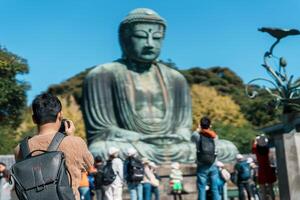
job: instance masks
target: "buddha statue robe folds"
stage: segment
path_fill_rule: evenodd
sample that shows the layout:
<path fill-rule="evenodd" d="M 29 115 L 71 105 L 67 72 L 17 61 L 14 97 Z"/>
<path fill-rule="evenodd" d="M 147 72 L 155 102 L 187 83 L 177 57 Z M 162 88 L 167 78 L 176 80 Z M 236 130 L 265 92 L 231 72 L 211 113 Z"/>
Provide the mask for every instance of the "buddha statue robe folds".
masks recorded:
<path fill-rule="evenodd" d="M 92 153 L 106 157 L 107 149 L 111 146 L 115 146 L 121 148 L 121 153 L 126 151 L 129 147 L 134 147 L 139 153 L 139 154 L 159 163 L 169 161 L 194 162 L 195 146 L 190 142 L 191 116 L 191 103 L 188 86 L 183 76 L 178 72 L 160 63 L 153 63 L 148 70 L 141 72 L 135 71 L 133 66 L 129 63 L 123 60 L 118 61 L 98 66 L 91 71 L 86 78 L 84 86 L 84 105 L 87 134 L 90 145 L 89 147 Z"/>

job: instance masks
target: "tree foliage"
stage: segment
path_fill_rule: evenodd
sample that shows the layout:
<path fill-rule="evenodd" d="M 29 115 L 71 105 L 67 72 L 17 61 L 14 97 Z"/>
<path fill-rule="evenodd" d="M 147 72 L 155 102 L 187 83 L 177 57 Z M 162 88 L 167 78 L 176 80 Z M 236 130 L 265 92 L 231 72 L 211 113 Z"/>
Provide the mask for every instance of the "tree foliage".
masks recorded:
<path fill-rule="evenodd" d="M 251 152 L 251 147 L 253 140 L 260 132 L 257 130 L 253 129 L 253 127 L 249 124 L 245 124 L 245 125 L 241 127 L 237 127 L 230 124 L 223 124 L 219 122 L 215 122 L 214 124 L 213 122 L 213 129 L 217 132 L 220 139 L 225 139 L 230 141 L 234 143 L 237 147 L 240 153 L 244 153 L 247 154 Z"/>
<path fill-rule="evenodd" d="M 14 137 L 15 131 L 22 121 L 23 112 L 26 107 L 26 92 L 29 88 L 28 84 L 17 79 L 17 75 L 22 75 L 28 73 L 29 70 L 28 65 L 26 60 L 22 58 L 17 55 L 10 52 L 5 49 L 0 47 L 0 139 L 0 153 L 6 153 L 10 151 L 15 143 Z"/>
<path fill-rule="evenodd" d="M 211 117 L 212 121 L 216 121 L 220 122 L 224 124 L 231 124 L 237 127 L 244 126 L 247 122 L 243 115 L 240 111 L 239 105 L 234 102 L 230 96 L 225 96 L 220 94 L 212 87 L 203 86 L 198 84 L 195 84 L 191 86 L 192 105 L 193 117 L 193 124 L 194 128 L 197 126 L 201 117 L 206 116 Z"/>
<path fill-rule="evenodd" d="M 223 95 L 230 96 L 234 102 L 240 106 L 241 110 L 245 117 L 253 126 L 257 127 L 263 127 L 271 124 L 278 123 L 280 119 L 281 109 L 274 110 L 270 109 L 269 105 L 272 100 L 270 96 L 260 88 L 257 88 L 261 95 L 255 99 L 250 99 L 246 96 L 245 89 L 245 85 L 239 76 L 237 76 L 234 72 L 227 68 L 218 67 L 214 67 L 207 69 L 197 67 L 186 70 L 180 71 L 183 73 L 190 85 L 195 84 L 199 84 L 212 87 L 216 89 L 219 93 Z"/>

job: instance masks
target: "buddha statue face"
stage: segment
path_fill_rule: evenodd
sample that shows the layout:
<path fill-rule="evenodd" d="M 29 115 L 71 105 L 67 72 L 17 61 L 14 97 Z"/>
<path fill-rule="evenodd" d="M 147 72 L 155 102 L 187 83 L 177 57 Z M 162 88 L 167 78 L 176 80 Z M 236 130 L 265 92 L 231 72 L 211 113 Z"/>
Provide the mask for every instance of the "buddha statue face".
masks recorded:
<path fill-rule="evenodd" d="M 161 24 L 155 23 L 135 23 L 128 26 L 126 31 L 123 33 L 125 34 L 121 42 L 123 53 L 126 57 L 132 60 L 145 63 L 153 62 L 159 56 L 161 48 L 164 35 L 164 28 Z"/>

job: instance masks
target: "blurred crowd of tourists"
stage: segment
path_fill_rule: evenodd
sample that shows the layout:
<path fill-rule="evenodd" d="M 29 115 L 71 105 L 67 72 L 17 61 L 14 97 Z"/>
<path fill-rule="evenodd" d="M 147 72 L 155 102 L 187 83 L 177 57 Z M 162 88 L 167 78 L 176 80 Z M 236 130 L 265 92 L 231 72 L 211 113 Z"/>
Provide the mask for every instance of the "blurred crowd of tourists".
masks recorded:
<path fill-rule="evenodd" d="M 158 173 L 159 166 L 147 158 L 141 158 L 137 150 L 132 147 L 127 149 L 126 160 L 119 158 L 120 149 L 112 146 L 108 148 L 108 159 L 98 156 L 93 156 L 88 150 L 86 143 L 79 137 L 73 136 L 75 127 L 72 121 L 64 121 L 62 115 L 62 107 L 58 98 L 50 94 L 44 94 L 38 95 L 33 102 L 33 119 L 37 125 L 39 133 L 32 137 L 22 141 L 15 149 L 16 162 L 11 169 L 7 168 L 5 163 L 0 162 L 0 200 L 8 200 L 16 198 L 11 195 L 11 190 L 15 190 L 20 199 L 31 199 L 25 195 L 42 195 L 48 185 L 57 184 L 58 190 L 56 195 L 59 200 L 64 195 L 70 195 L 71 199 L 82 200 L 123 200 L 123 189 L 127 188 L 130 200 L 159 200 L 162 180 Z M 273 186 L 276 181 L 276 168 L 274 162 L 270 162 L 269 156 L 270 150 L 270 143 L 268 137 L 264 135 L 257 136 L 253 141 L 252 150 L 253 154 L 245 156 L 238 153 L 234 167 L 227 163 L 223 163 L 217 159 L 217 152 L 214 140 L 218 138 L 217 133 L 212 129 L 211 121 L 207 116 L 200 119 L 198 128 L 192 134 L 191 141 L 195 143 L 197 158 L 196 184 L 198 191 L 198 200 L 204 200 L 208 199 L 217 200 L 226 199 L 229 185 L 233 183 L 237 186 L 240 200 L 248 199 L 255 200 L 275 199 Z M 42 169 L 30 165 L 34 159 L 42 158 L 50 147 L 63 152 L 61 159 L 61 163 L 65 163 L 69 176 L 69 190 L 58 191 L 67 186 L 58 181 L 48 183 L 39 179 L 41 173 L 46 173 L 48 177 L 47 171 L 51 173 L 57 162 L 52 163 L 51 166 L 46 166 Z M 169 178 L 169 195 L 175 200 L 181 200 L 187 192 L 185 184 L 185 178 L 180 163 L 173 161 L 170 165 Z M 33 177 L 37 181 L 42 181 L 42 186 L 26 186 L 34 183 L 26 181 Z M 32 151 L 29 155 L 24 154 L 24 146 Z M 56 133 L 63 126 L 64 135 Z M 33 153 L 43 150 L 44 154 L 38 154 L 32 157 Z M 49 154 L 43 162 L 47 162 L 53 155 Z M 31 175 L 27 174 L 30 170 L 37 174 Z M 20 189 L 20 187 L 28 187 L 28 189 Z M 27 167 L 21 167 L 25 162 Z M 57 174 L 62 178 L 64 178 L 62 174 Z"/>

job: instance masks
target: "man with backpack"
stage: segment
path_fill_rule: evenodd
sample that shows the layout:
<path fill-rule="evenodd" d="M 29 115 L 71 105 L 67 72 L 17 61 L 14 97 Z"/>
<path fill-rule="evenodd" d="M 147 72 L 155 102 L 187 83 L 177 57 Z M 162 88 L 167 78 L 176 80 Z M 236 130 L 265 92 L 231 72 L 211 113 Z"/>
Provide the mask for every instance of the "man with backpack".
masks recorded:
<path fill-rule="evenodd" d="M 141 160 L 139 158 L 138 160 L 138 155 L 136 149 L 130 147 L 127 151 L 127 157 L 125 161 L 124 162 L 124 177 L 127 183 L 128 188 L 130 195 L 130 199 L 133 200 L 143 200 L 143 187 L 142 183 L 141 183 L 144 177 L 144 166 Z"/>
<path fill-rule="evenodd" d="M 212 194 L 212 200 L 220 200 L 221 197 L 218 190 L 218 176 L 219 174 L 218 169 L 214 163 L 216 158 L 215 145 L 214 139 L 218 136 L 211 128 L 211 121 L 208 117 L 204 117 L 200 119 L 200 124 L 196 131 L 192 135 L 192 141 L 196 143 L 197 153 L 197 180 L 198 196 L 198 200 L 206 200 L 206 187 L 209 180 Z"/>
<path fill-rule="evenodd" d="M 81 172 L 88 169 L 93 166 L 93 158 L 87 147 L 86 143 L 79 137 L 73 136 L 75 129 L 73 122 L 69 120 L 63 122 L 65 133 L 57 133 L 62 125 L 63 118 L 62 107 L 61 103 L 57 97 L 48 93 L 44 93 L 34 98 L 32 105 L 32 118 L 37 127 L 37 134 L 30 138 L 26 137 L 15 149 L 15 156 L 17 163 L 12 166 L 12 176 L 15 182 L 15 186 L 18 197 L 22 200 L 27 199 L 33 200 L 37 199 L 50 200 L 67 200 L 80 199 L 78 189 L 81 178 Z"/>
<path fill-rule="evenodd" d="M 118 157 L 119 151 L 119 149 L 115 147 L 110 147 L 108 151 L 108 155 L 109 157 L 104 167 L 103 168 L 102 181 L 104 192 L 104 199 L 107 200 L 122 200 L 122 196 L 123 178 L 123 161 Z"/>
<path fill-rule="evenodd" d="M 253 197 L 251 190 L 250 184 L 251 178 L 251 169 L 249 163 L 244 159 L 243 155 L 239 154 L 237 154 L 236 159 L 237 159 L 237 163 L 235 165 L 235 169 L 237 176 L 237 184 L 239 192 L 239 200 L 245 200 L 244 189 L 246 190 L 247 194 L 249 200 Z"/>

